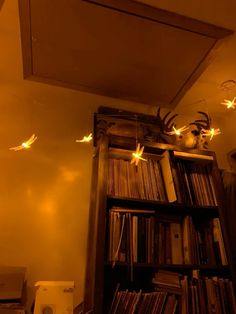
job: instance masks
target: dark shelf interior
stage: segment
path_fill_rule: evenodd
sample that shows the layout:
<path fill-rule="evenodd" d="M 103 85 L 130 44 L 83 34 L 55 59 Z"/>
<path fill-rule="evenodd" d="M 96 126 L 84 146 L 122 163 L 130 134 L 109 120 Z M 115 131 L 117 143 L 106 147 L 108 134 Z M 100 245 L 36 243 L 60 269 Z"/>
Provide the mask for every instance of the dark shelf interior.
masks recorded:
<path fill-rule="evenodd" d="M 154 201 L 150 200 L 146 200 L 136 199 L 124 197 L 119 197 L 108 195 L 107 198 L 107 204 L 109 209 L 113 206 L 128 208 L 132 209 L 153 210 L 157 213 L 184 216 L 188 216 L 186 215 L 201 217 L 204 215 L 204 219 L 207 217 L 211 218 L 218 217 L 218 206 L 204 206 L 190 205 L 182 204 L 175 202 L 174 203 Z"/>
<path fill-rule="evenodd" d="M 160 269 L 163 269 L 171 271 L 179 272 L 182 274 L 188 273 L 193 270 L 200 270 L 203 274 L 207 272 L 209 275 L 209 273 L 213 275 L 229 276 L 230 270 L 229 271 L 229 266 L 218 265 L 214 265 L 206 264 L 208 265 L 200 264 L 156 264 L 138 263 L 134 263 L 133 265 L 133 269 L 137 269 L 139 271 L 144 271 L 144 272 L 148 270 L 153 271 Z M 123 270 L 121 269 L 127 269 L 125 270 L 131 269 L 131 265 L 127 263 L 121 262 L 116 262 L 115 266 L 113 267 L 111 262 L 105 262 L 105 268 L 110 269 L 115 272 L 119 272 Z"/>

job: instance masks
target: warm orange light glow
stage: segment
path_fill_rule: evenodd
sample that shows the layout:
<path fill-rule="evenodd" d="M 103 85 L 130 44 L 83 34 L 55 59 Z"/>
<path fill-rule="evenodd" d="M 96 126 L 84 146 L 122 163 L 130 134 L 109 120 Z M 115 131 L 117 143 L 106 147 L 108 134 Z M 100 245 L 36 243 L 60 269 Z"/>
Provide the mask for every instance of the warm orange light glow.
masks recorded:
<path fill-rule="evenodd" d="M 37 138 L 34 133 L 28 140 L 24 142 L 20 145 L 15 147 L 10 148 L 10 150 L 18 151 L 21 150 L 25 149 L 29 149 L 33 143 L 34 143 Z"/>
<path fill-rule="evenodd" d="M 42 202 L 41 207 L 42 212 L 47 215 L 47 220 L 51 215 L 54 216 L 57 210 L 57 206 L 55 205 L 57 205 L 54 199 L 50 197 L 47 198 Z"/>
<path fill-rule="evenodd" d="M 76 140 L 76 142 L 82 142 L 80 143 L 85 142 L 90 142 L 91 141 L 93 137 L 92 138 L 92 134 L 91 132 L 88 136 L 84 136 L 83 139 L 79 140 Z"/>
<path fill-rule="evenodd" d="M 132 157 L 131 164 L 135 163 L 136 167 L 141 159 L 143 161 L 147 161 L 146 159 L 142 158 L 142 155 L 144 150 L 144 146 L 143 145 L 140 149 L 140 143 L 138 143 L 137 147 L 135 152 L 132 153 L 133 159 Z"/>
<path fill-rule="evenodd" d="M 236 101 L 236 97 L 234 97 L 232 101 L 225 99 L 224 100 L 221 104 L 225 105 L 227 108 L 227 109 L 231 109 L 229 108 L 234 109 L 235 109 L 236 104 L 235 99 Z"/>
<path fill-rule="evenodd" d="M 167 134 L 171 135 L 175 135 L 179 136 L 180 135 L 189 128 L 185 126 L 184 126 L 178 129 L 176 129 L 173 125 L 173 131 L 167 132 Z"/>
<path fill-rule="evenodd" d="M 221 134 L 221 132 L 219 128 L 213 129 L 215 128 L 212 128 L 209 130 L 202 129 L 202 133 L 206 136 L 210 136 L 210 140 L 212 140 L 213 137 L 217 135 Z"/>
<path fill-rule="evenodd" d="M 66 182 L 70 182 L 72 183 L 79 177 L 80 173 L 78 170 L 76 170 L 70 169 L 66 167 L 62 167 L 60 168 L 62 176 L 62 177 Z"/>

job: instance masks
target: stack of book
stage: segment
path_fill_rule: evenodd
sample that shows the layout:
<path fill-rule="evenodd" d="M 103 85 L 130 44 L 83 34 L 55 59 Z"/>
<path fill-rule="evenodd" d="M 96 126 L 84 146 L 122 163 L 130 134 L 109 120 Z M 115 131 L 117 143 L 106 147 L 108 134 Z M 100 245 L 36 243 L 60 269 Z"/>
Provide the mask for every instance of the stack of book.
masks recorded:
<path fill-rule="evenodd" d="M 163 270 L 159 270 L 154 276 L 152 280 L 153 285 L 154 283 L 155 291 L 163 291 L 174 294 L 180 295 L 182 292 L 182 290 L 180 282 L 180 275 L 179 273 Z"/>
<path fill-rule="evenodd" d="M 178 301 L 175 295 L 170 293 L 164 292 L 143 292 L 140 290 L 139 292 L 119 291 L 117 290 L 114 296 L 110 309 L 109 314 L 146 314 L 144 313 L 153 314 L 161 313 L 168 314 L 173 314 L 176 312 Z"/>
<path fill-rule="evenodd" d="M 153 264 L 197 264 L 224 265 L 228 264 L 222 235 L 219 218 L 212 218 L 203 222 L 194 221 L 190 215 L 183 218 L 177 216 L 159 215 L 155 214 L 155 211 L 113 207 L 109 212 L 109 240 L 108 261 L 112 261 Z"/>
<path fill-rule="evenodd" d="M 176 159 L 172 164 L 172 171 L 174 183 L 176 191 L 177 197 L 178 202 L 193 205 L 197 205 L 202 206 L 206 205 L 211 206 L 216 206 L 217 202 L 214 187 L 213 180 L 211 172 L 211 165 L 209 164 L 204 165 L 195 163 L 190 161 L 180 159 Z"/>
<path fill-rule="evenodd" d="M 219 218 L 214 218 L 207 221 L 202 222 L 194 223 L 192 217 L 186 216 L 183 221 L 183 255 L 185 264 L 198 264 L 221 265 L 228 265 L 222 233 Z"/>
<path fill-rule="evenodd" d="M 191 276 L 183 276 L 177 273 L 169 271 L 159 270 L 155 275 L 152 281 L 153 281 L 155 292 L 142 292 L 141 290 L 138 292 L 130 292 L 128 289 L 124 291 L 119 291 L 119 285 L 118 285 L 111 304 L 109 314 L 118 314 L 122 313 L 127 314 L 145 314 L 143 313 L 154 314 L 160 313 L 167 314 L 172 314 L 176 313 L 185 314 L 193 314 L 198 313 L 205 314 L 212 313 L 223 314 L 236 313 L 236 302 L 232 282 L 228 279 L 216 277 L 201 277 L 199 274 L 199 270 L 193 270 Z"/>
<path fill-rule="evenodd" d="M 130 164 L 130 160 L 110 158 L 108 165 L 108 194 L 119 197 L 137 198 L 145 200 L 164 201 L 181 203 L 200 206 L 217 206 L 217 202 L 212 175 L 211 163 L 201 164 L 188 160 L 184 160 L 180 158 L 171 159 L 167 151 L 157 158 L 147 158 L 147 161 L 139 163 L 137 167 Z"/>
<path fill-rule="evenodd" d="M 204 314 L 211 313 L 227 314 L 232 313 L 236 313 L 236 305 L 234 292 L 232 282 L 228 279 L 221 278 L 217 277 L 201 277 L 198 270 L 194 270 L 191 277 L 186 276 L 185 275 L 181 281 L 182 290 L 181 305 L 181 314 L 196 313 L 200 313 Z"/>
<path fill-rule="evenodd" d="M 146 200 L 167 201 L 167 198 L 165 190 L 161 166 L 159 160 L 149 159 L 145 162 L 140 163 L 136 166 L 130 164 L 130 160 L 116 159 L 109 159 L 109 166 L 108 194 L 120 197 L 138 198 Z"/>

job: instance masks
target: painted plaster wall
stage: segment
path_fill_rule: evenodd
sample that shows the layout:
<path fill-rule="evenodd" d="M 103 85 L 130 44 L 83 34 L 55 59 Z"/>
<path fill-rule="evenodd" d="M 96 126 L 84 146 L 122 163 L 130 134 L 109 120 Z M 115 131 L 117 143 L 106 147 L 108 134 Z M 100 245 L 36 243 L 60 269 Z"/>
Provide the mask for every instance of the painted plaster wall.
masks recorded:
<path fill-rule="evenodd" d="M 5 2 L 0 13 L 0 131 L 1 138 L 0 145 L 0 207 L 1 212 L 0 227 L 0 265 L 27 266 L 27 272 L 29 304 L 31 304 L 34 296 L 34 283 L 39 280 L 75 280 L 75 305 L 83 299 L 83 291 L 86 256 L 86 247 L 90 193 L 91 173 L 93 149 L 92 144 L 77 144 L 75 140 L 92 131 L 93 121 L 93 113 L 102 105 L 124 108 L 135 111 L 149 111 L 148 107 L 143 108 L 141 105 L 79 92 L 67 89 L 23 80 L 17 0 L 10 0 Z M 34 133 L 39 137 L 30 150 L 17 152 L 9 151 L 9 147 L 20 144 Z"/>

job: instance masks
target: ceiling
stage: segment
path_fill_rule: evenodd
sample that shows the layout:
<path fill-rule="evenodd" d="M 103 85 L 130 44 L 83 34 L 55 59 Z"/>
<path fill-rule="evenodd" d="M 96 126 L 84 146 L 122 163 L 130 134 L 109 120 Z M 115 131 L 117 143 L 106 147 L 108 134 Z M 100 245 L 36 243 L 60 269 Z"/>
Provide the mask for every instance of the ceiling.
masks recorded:
<path fill-rule="evenodd" d="M 128 0 L 53 0 L 49 2 L 45 0 L 19 0 L 24 73 L 25 78 L 31 79 L 113 97 L 149 104 L 174 108 L 193 85 L 209 64 L 215 51 L 222 39 L 230 35 L 232 31 L 177 14 L 149 6 L 142 3 Z"/>

